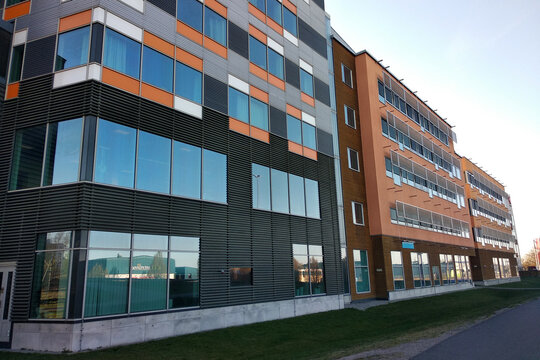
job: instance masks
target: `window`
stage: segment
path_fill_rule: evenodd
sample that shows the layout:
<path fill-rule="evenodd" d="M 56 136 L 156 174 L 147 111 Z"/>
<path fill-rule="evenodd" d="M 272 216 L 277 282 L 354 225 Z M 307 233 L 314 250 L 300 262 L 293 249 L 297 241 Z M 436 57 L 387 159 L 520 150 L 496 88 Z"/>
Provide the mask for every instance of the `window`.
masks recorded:
<path fill-rule="evenodd" d="M 249 124 L 249 96 L 231 87 L 229 87 L 229 115 L 234 118 L 238 120 L 242 121 Z"/>
<path fill-rule="evenodd" d="M 305 122 L 302 122 L 302 133 L 303 145 L 314 150 L 316 150 L 316 132 L 315 127 Z"/>
<path fill-rule="evenodd" d="M 324 271 L 324 266 L 322 246 L 316 245 L 309 245 L 293 244 L 293 264 L 295 280 L 295 296 L 304 296 L 321 294 L 325 294 Z"/>
<path fill-rule="evenodd" d="M 267 50 L 266 45 L 261 42 L 252 36 L 249 36 L 249 57 L 251 62 L 263 69 L 267 70 Z"/>
<path fill-rule="evenodd" d="M 277 23 L 281 25 L 282 23 L 282 3 L 277 0 L 267 0 L 267 15 L 273 20 Z"/>
<path fill-rule="evenodd" d="M 348 158 L 348 164 L 349 168 L 355 171 L 358 171 L 359 173 L 359 163 L 358 154 L 356 151 L 349 148 L 347 148 Z"/>
<path fill-rule="evenodd" d="M 172 190 L 172 194 L 190 198 L 201 199 L 201 176 L 202 150 L 198 147 L 176 141 L 174 141 L 173 148 L 173 169 Z"/>
<path fill-rule="evenodd" d="M 139 74 L 141 57 L 141 44 L 117 32 L 107 28 L 105 35 L 104 54 L 103 65 L 112 69 L 135 78 L 139 80 Z"/>
<path fill-rule="evenodd" d="M 415 288 L 424 286 L 423 281 L 421 262 L 421 258 L 419 253 L 412 252 L 411 255 L 411 260 L 412 270 L 414 285 Z"/>
<path fill-rule="evenodd" d="M 201 2 L 197 0 L 177 0 L 177 18 L 197 31 L 202 32 L 202 27 L 203 19 L 202 8 L 203 6 Z"/>
<path fill-rule="evenodd" d="M 352 88 L 353 86 L 352 71 L 343 64 L 341 64 L 342 74 L 342 81 L 348 86 Z"/>
<path fill-rule="evenodd" d="M 439 286 L 441 285 L 440 278 L 439 266 L 432 266 L 432 270 L 433 280 L 434 286 Z"/>
<path fill-rule="evenodd" d="M 168 92 L 173 92 L 173 70 L 174 60 L 144 45 L 143 55 L 142 80 L 145 82 Z"/>
<path fill-rule="evenodd" d="M 9 83 L 17 82 L 20 81 L 21 77 L 22 68 L 23 60 L 25 45 L 23 44 L 14 47 L 12 53 L 10 70 L 9 79 Z"/>
<path fill-rule="evenodd" d="M 58 39 L 55 69 L 56 71 L 70 68 L 85 64 L 88 62 L 90 27 L 86 26 L 81 28 L 59 34 Z"/>
<path fill-rule="evenodd" d="M 449 283 L 454 284 L 456 283 L 456 279 L 453 256 L 451 255 L 446 255 L 448 267 L 448 275 Z"/>
<path fill-rule="evenodd" d="M 163 193 L 170 193 L 171 140 L 160 136 L 148 133 L 143 131 L 139 131 L 137 151 L 137 167 L 136 188 L 138 189 L 158 192 Z"/>
<path fill-rule="evenodd" d="M 252 97 L 250 99 L 250 121 L 251 125 L 257 127 L 266 131 L 268 131 L 268 106 L 267 104 Z"/>
<path fill-rule="evenodd" d="M 498 261 L 498 258 L 492 258 L 494 271 L 495 277 L 496 279 L 500 279 L 501 277 L 501 273 Z"/>
<path fill-rule="evenodd" d="M 379 102 L 380 100 L 382 103 L 386 103 L 385 96 L 385 91 L 384 86 L 379 80 L 378 85 Z"/>
<path fill-rule="evenodd" d="M 204 20 L 205 35 L 217 42 L 223 46 L 227 47 L 227 20 L 209 8 L 205 6 L 205 22 Z"/>
<path fill-rule="evenodd" d="M 353 223 L 357 225 L 364 225 L 363 203 L 359 203 L 352 201 L 354 202 L 351 202 L 352 206 L 352 209 Z"/>
<path fill-rule="evenodd" d="M 284 57 L 272 49 L 268 47 L 268 69 L 269 73 L 275 76 L 280 79 L 284 79 Z"/>
<path fill-rule="evenodd" d="M 353 250 L 355 275 L 356 293 L 364 293 L 370 291 L 370 285 L 368 264 L 367 251 L 365 250 Z"/>
<path fill-rule="evenodd" d="M 46 130 L 46 125 L 17 130 L 15 134 L 15 141 L 11 167 L 10 190 L 22 189 L 41 186 L 41 177 Z"/>
<path fill-rule="evenodd" d="M 391 257 L 393 277 L 394 286 L 394 290 L 400 290 L 405 289 L 404 273 L 403 268 L 402 256 L 401 251 L 391 251 Z"/>
<path fill-rule="evenodd" d="M 202 103 L 202 74 L 201 72 L 183 64 L 176 61 L 176 63 L 175 93 L 179 96 L 200 104 Z"/>
<path fill-rule="evenodd" d="M 223 203 L 227 203 L 227 156 L 219 153 L 204 149 L 203 152 L 203 191 L 202 198 L 205 200 Z"/>
<path fill-rule="evenodd" d="M 284 29 L 294 36 L 297 37 L 297 32 L 298 34 L 297 27 L 297 16 L 291 11 L 286 7 L 283 7 L 283 17 Z"/>
<path fill-rule="evenodd" d="M 312 218 L 316 218 L 316 219 L 320 218 L 319 197 L 318 182 L 310 179 L 305 178 L 305 189 L 306 211 L 306 216 Z"/>
<path fill-rule="evenodd" d="M 71 252 L 69 251 L 72 246 L 72 232 L 57 232 L 45 234 L 41 234 L 38 238 L 34 269 L 34 279 L 32 289 L 32 295 L 30 309 L 30 317 L 37 319 L 61 319 L 66 317 L 66 307 L 68 294 L 69 272 L 71 257 Z"/>
<path fill-rule="evenodd" d="M 446 257 L 446 255 L 442 254 L 439 255 L 440 259 L 441 272 L 442 284 L 444 285 L 448 285 L 448 267 Z"/>
<path fill-rule="evenodd" d="M 295 175 L 288 174 L 289 180 L 289 188 L 290 214 L 300 216 L 305 216 L 305 201 L 304 178 Z"/>
<path fill-rule="evenodd" d="M 289 140 L 299 144 L 302 144 L 302 121 L 288 114 L 287 115 L 287 136 Z"/>
<path fill-rule="evenodd" d="M 168 272 L 169 286 L 169 291 L 168 308 L 174 308 L 191 307 L 199 305 L 199 238 L 188 237 L 170 236 L 169 268 Z"/>
<path fill-rule="evenodd" d="M 355 110 L 351 108 L 346 105 L 344 105 L 345 123 L 349 126 L 353 128 L 357 128 L 356 127 Z"/>
<path fill-rule="evenodd" d="M 265 0 L 249 0 L 249 2 L 259 9 L 261 11 L 264 13 L 266 12 L 266 7 Z"/>
<path fill-rule="evenodd" d="M 385 157 L 385 161 L 386 175 L 388 177 L 393 178 L 393 170 L 392 163 L 390 159 Z"/>
<path fill-rule="evenodd" d="M 284 213 L 289 213 L 289 203 L 288 182 L 288 178 L 287 173 L 277 170 L 271 168 L 271 183 L 272 205 L 272 211 Z"/>
<path fill-rule="evenodd" d="M 249 286 L 253 285 L 252 268 L 244 267 L 236 267 L 230 269 L 230 284 L 232 287 L 241 286 Z"/>
<path fill-rule="evenodd" d="M 99 118 L 96 147 L 96 155 L 94 175 L 94 180 L 99 183 L 128 187 L 132 188 L 134 184 L 135 152 L 136 146 L 136 129 L 121 125 L 101 119 Z"/>
<path fill-rule="evenodd" d="M 303 69 L 300 69 L 300 81 L 301 91 L 308 95 L 312 97 L 314 96 L 313 87 L 313 76 L 309 73 Z"/>
<path fill-rule="evenodd" d="M 252 205 L 254 209 L 271 210 L 270 195 L 270 169 L 266 167 L 253 163 L 252 166 Z"/>

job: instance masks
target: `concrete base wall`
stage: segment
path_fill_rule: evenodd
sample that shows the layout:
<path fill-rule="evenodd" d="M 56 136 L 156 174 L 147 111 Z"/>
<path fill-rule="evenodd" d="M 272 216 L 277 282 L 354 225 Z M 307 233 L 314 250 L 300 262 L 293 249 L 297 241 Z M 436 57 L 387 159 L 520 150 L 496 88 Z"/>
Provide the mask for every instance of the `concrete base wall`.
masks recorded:
<path fill-rule="evenodd" d="M 511 277 L 513 278 L 493 279 L 480 281 L 476 281 L 474 282 L 475 286 L 490 286 L 495 285 L 509 283 L 522 281 L 520 277 Z"/>
<path fill-rule="evenodd" d="M 303 298 L 274 302 L 187 311 L 92 321 L 81 323 L 36 323 L 30 322 L 14 324 L 13 329 L 12 349 L 57 352 L 69 351 L 74 352 L 129 344 L 199 332 L 272 320 L 282 319 L 314 313 L 340 309 L 344 309 L 344 299 L 342 295 Z"/>
<path fill-rule="evenodd" d="M 432 287 L 420 288 L 398 291 L 392 291 L 388 293 L 388 297 L 390 301 L 396 301 L 409 299 L 421 297 L 432 296 L 450 292 L 466 290 L 474 288 L 473 284 L 467 283 L 460 283 L 462 284 L 449 285 Z"/>

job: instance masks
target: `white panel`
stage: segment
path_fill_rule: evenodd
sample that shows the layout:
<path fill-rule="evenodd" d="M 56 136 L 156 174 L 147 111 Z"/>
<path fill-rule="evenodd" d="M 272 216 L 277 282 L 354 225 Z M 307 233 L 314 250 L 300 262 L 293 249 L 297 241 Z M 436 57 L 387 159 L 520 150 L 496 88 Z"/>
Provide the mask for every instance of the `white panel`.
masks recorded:
<path fill-rule="evenodd" d="M 56 88 L 73 84 L 87 80 L 87 66 L 83 66 L 77 68 L 55 73 L 54 77 L 53 88 Z"/>
<path fill-rule="evenodd" d="M 269 47 L 283 56 L 284 55 L 284 51 L 283 46 L 282 46 L 275 41 L 268 37 L 267 39 L 267 43 Z"/>
<path fill-rule="evenodd" d="M 181 98 L 176 96 L 175 95 L 174 104 L 174 108 L 187 114 L 196 117 L 200 119 L 202 119 L 202 106 L 198 104 L 192 102 Z"/>
<path fill-rule="evenodd" d="M 106 18 L 106 25 L 125 35 L 134 39 L 140 42 L 142 42 L 143 37 L 143 33 L 142 29 L 120 18 L 119 17 L 108 12 Z"/>
<path fill-rule="evenodd" d="M 315 117 L 312 116 L 304 112 L 302 112 L 302 120 L 305 122 L 314 126 L 316 126 Z"/>
<path fill-rule="evenodd" d="M 144 10 L 143 0 L 119 0 L 122 2 L 132 7 L 142 13 Z"/>
<path fill-rule="evenodd" d="M 285 39 L 286 39 L 292 43 L 296 46 L 298 46 L 298 40 L 295 36 L 288 32 L 289 31 L 284 30 L 284 35 Z"/>
<path fill-rule="evenodd" d="M 308 4 L 311 2 L 308 0 L 303 0 Z"/>
<path fill-rule="evenodd" d="M 93 79 L 94 80 L 101 81 L 101 66 L 98 64 L 90 64 L 88 67 L 87 79 L 89 80 Z"/>
<path fill-rule="evenodd" d="M 245 93 L 245 94 L 249 94 L 250 93 L 249 89 L 249 84 L 229 74 L 228 79 L 229 85 Z"/>
<path fill-rule="evenodd" d="M 311 74 L 313 74 L 313 67 L 301 59 L 299 59 L 299 66 L 307 72 Z"/>
<path fill-rule="evenodd" d="M 13 46 L 15 46 L 26 43 L 27 39 L 28 29 L 27 29 L 20 31 L 16 32 L 13 36 Z"/>
<path fill-rule="evenodd" d="M 98 22 L 104 24 L 105 22 L 105 10 L 102 8 L 98 7 L 93 9 L 93 22 Z"/>

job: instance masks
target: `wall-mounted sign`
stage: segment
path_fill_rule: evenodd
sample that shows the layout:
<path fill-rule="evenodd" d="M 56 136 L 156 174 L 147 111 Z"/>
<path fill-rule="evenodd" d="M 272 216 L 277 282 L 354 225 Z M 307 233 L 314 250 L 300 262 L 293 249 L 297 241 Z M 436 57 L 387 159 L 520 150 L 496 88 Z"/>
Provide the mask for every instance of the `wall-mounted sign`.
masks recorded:
<path fill-rule="evenodd" d="M 414 242 L 404 241 L 402 243 L 402 248 L 405 249 L 414 249 Z"/>

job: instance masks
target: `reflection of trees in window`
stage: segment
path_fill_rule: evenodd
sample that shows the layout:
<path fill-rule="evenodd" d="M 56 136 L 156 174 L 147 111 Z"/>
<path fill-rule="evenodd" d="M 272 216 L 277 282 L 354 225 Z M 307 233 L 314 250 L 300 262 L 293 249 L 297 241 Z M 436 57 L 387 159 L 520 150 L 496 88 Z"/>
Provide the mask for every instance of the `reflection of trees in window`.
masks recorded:
<path fill-rule="evenodd" d="M 166 260 L 164 258 L 161 251 L 158 251 L 154 256 L 152 262 L 150 266 L 150 270 L 148 271 L 147 278 L 156 279 L 164 279 L 166 278 L 167 270 Z"/>

